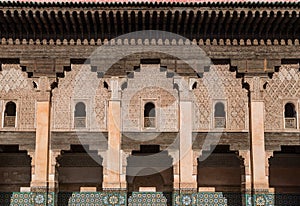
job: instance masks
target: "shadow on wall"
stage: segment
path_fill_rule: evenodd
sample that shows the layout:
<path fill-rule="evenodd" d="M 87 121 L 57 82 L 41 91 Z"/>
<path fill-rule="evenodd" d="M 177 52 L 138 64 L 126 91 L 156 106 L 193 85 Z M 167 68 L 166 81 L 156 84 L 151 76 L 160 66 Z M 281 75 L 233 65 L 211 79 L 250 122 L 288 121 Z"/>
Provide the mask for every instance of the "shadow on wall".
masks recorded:
<path fill-rule="evenodd" d="M 221 192 L 227 200 L 227 204 L 231 206 L 238 206 L 243 205 L 243 200 L 242 191 L 244 191 L 245 173 L 245 169 L 243 159 L 239 156 L 237 152 L 230 150 L 230 145 L 217 145 L 213 151 L 203 151 L 204 156 L 206 152 L 211 153 L 206 159 L 202 161 L 198 161 L 198 172 L 197 176 L 198 180 L 198 187 L 207 188 L 214 188 L 215 192 Z"/>
<path fill-rule="evenodd" d="M 11 199 L 13 198 L 13 192 L 0 192 L 0 205 L 3 206 L 10 206 Z"/>
<path fill-rule="evenodd" d="M 94 151 L 86 149 L 81 145 L 71 145 L 71 150 L 66 151 L 62 151 L 62 153 L 57 159 L 58 164 L 57 166 L 59 186 L 59 191 L 64 192 L 80 192 L 80 187 L 94 187 L 99 192 L 102 188 L 103 176 L 102 157 L 98 155 L 97 151 Z"/>
<path fill-rule="evenodd" d="M 72 196 L 72 192 L 59 192 L 58 194 L 57 201 L 58 205 L 61 206 L 68 206 L 70 200 Z"/>
<path fill-rule="evenodd" d="M 281 151 L 274 152 L 274 156 L 269 159 L 269 182 L 271 188 L 272 186 L 275 190 L 275 206 L 289 205 L 290 206 L 299 206 L 300 202 L 300 146 L 281 146 Z"/>

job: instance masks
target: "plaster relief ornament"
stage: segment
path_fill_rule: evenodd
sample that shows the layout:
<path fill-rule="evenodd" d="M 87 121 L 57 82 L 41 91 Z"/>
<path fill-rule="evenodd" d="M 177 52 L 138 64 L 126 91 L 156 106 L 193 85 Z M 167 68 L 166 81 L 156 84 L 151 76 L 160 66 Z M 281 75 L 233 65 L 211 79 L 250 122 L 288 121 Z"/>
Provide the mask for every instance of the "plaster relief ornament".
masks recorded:
<path fill-rule="evenodd" d="M 178 132 L 179 106 L 181 101 L 188 101 L 195 105 L 199 100 L 193 91 L 192 85 L 195 81 L 195 77 L 189 78 L 181 75 L 175 71 L 169 72 L 156 63 L 140 64 L 140 69 L 130 73 L 124 78 L 113 77 L 111 68 L 122 59 L 132 55 L 141 55 L 149 53 L 157 53 L 171 56 L 179 60 L 190 67 L 196 73 L 203 73 L 205 67 L 213 66 L 211 61 L 203 50 L 198 46 L 181 36 L 168 32 L 147 30 L 126 34 L 118 37 L 107 42 L 93 51 L 85 64 L 76 66 L 76 73 L 71 72 L 73 81 L 69 84 L 73 92 L 71 97 L 64 100 L 70 104 L 70 100 L 78 99 L 84 101 L 88 107 L 87 112 L 89 124 L 99 124 L 93 128 L 102 128 L 99 121 L 93 121 L 98 112 L 95 105 L 99 101 L 108 102 L 103 107 L 106 121 L 108 121 L 108 109 L 107 105 L 109 101 L 121 101 L 121 123 L 118 119 L 110 119 L 121 133 L 126 132 L 126 136 L 133 141 L 143 141 L 136 135 L 130 135 L 130 132 L 143 131 L 143 106 L 148 100 L 154 102 L 156 109 L 158 115 L 156 121 L 157 126 L 153 128 L 153 132 L 148 134 L 145 141 L 156 139 L 161 133 L 173 131 L 178 133 L 173 142 L 159 153 L 154 155 L 157 157 L 178 147 L 179 134 Z M 213 78 L 202 81 L 202 88 L 206 89 L 207 94 L 217 94 L 225 98 L 226 95 L 223 84 L 218 84 L 218 87 L 213 86 L 219 81 L 220 75 L 217 75 Z M 223 129 L 220 129 L 216 138 L 204 142 L 205 147 L 217 145 Z M 106 170 L 114 172 L 119 171 L 119 164 L 112 164 L 105 161 L 103 166 Z M 94 101 L 99 91 L 99 87 L 102 87 L 104 79 L 110 95 L 98 95 L 97 101 Z M 130 170 L 125 174 L 131 176 L 138 175 L 151 175 L 142 173 L 143 168 L 134 168 Z M 82 145 L 92 144 L 81 134 L 82 129 L 75 129 L 78 137 Z M 87 68 L 96 67 L 98 72 L 102 78 L 97 78 L 97 72 L 87 72 Z M 110 154 L 121 153 L 108 145 Z M 160 167 L 153 170 L 158 172 L 169 168 L 167 165 L 164 167 Z M 173 157 L 173 164 L 175 164 L 180 160 L 179 155 Z M 113 109 L 111 118 L 120 116 Z M 140 162 L 144 161 L 144 157 L 140 157 L 135 161 Z M 208 116 L 211 116 L 211 110 L 206 110 Z M 110 54 L 109 56 L 104 56 L 103 53 Z M 115 72 L 120 72 L 120 70 L 112 70 Z M 135 42 L 135 44 L 129 44 L 129 42 Z M 208 155 L 204 157 L 200 160 L 204 160 Z M 115 45 L 117 41 L 118 46 Z"/>

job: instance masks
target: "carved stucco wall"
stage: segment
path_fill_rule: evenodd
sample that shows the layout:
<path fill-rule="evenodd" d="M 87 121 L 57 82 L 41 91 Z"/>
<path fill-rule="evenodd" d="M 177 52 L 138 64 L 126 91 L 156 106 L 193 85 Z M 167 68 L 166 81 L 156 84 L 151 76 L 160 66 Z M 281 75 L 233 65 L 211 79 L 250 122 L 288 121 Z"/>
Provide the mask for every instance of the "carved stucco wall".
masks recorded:
<path fill-rule="evenodd" d="M 290 102 L 294 103 L 296 108 L 297 108 L 298 101 L 300 97 L 300 80 L 299 65 L 282 65 L 280 68 L 278 73 L 274 73 L 273 78 L 268 80 L 268 84 L 266 89 L 264 97 L 265 107 L 265 130 L 280 130 L 284 128 L 284 123 L 283 119 L 284 115 L 284 107 L 285 103 Z"/>
<path fill-rule="evenodd" d="M 104 88 L 104 83 L 105 79 L 101 79 L 97 77 L 97 73 L 91 71 L 90 65 L 75 65 L 75 64 L 71 66 L 71 71 L 66 73 L 64 78 L 59 79 L 58 88 L 53 89 L 53 95 L 52 99 L 53 103 L 52 112 L 53 120 L 52 124 L 53 126 L 53 130 L 62 130 L 66 131 L 74 129 L 74 115 L 75 107 L 76 103 L 81 102 L 85 103 L 86 107 L 87 123 L 86 130 L 106 130 L 106 115 L 107 101 L 110 97 L 110 93 L 108 89 Z"/>
<path fill-rule="evenodd" d="M 144 107 L 145 103 L 149 102 L 153 102 L 156 107 L 156 113 L 157 123 L 155 131 L 166 131 L 164 132 L 177 131 L 178 129 L 178 94 L 177 90 L 173 89 L 173 78 L 167 78 L 166 72 L 160 71 L 160 65 L 141 65 L 140 71 L 134 73 L 134 78 L 129 78 L 127 82 L 127 88 L 123 90 L 122 97 L 122 109 L 123 131 L 143 131 L 143 123 Z"/>
<path fill-rule="evenodd" d="M 0 73 L 0 97 L 1 119 L 1 130 L 5 129 L 14 130 L 35 130 L 35 106 L 37 94 L 34 90 L 32 80 L 27 77 L 27 73 L 22 71 L 20 66 L 17 64 L 2 64 L 2 70 Z M 6 103 L 10 101 L 14 101 L 17 107 L 16 109 L 17 115 L 16 128 L 3 128 L 3 115 L 5 108 Z"/>
<path fill-rule="evenodd" d="M 205 72 L 202 78 L 197 79 L 197 87 L 193 90 L 194 108 L 194 124 L 193 129 L 197 131 L 198 130 L 208 130 L 213 128 L 213 120 L 214 104 L 219 101 L 223 102 L 225 106 L 226 114 L 226 130 L 236 130 L 238 131 L 247 129 L 247 120 L 248 116 L 247 101 L 247 92 L 244 88 L 243 90 L 241 80 L 236 78 L 236 72 L 229 72 L 229 65 L 211 65 L 209 72 Z"/>

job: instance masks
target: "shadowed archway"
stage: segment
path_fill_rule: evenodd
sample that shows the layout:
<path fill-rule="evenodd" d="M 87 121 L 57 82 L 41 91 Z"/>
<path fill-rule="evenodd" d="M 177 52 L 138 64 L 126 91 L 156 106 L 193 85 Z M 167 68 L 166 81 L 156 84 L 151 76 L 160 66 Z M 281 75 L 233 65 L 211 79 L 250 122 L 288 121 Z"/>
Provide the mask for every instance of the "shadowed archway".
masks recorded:
<path fill-rule="evenodd" d="M 299 205 L 300 199 L 300 177 L 299 179 L 300 173 L 300 146 L 281 146 L 281 151 L 276 151 L 273 156 L 269 160 L 269 185 L 275 189 L 275 206 L 287 205 L 294 206 Z"/>
<path fill-rule="evenodd" d="M 127 188 L 128 192 L 138 192 L 141 187 L 155 187 L 156 192 L 171 192 L 173 189 L 173 173 L 172 158 L 168 155 L 166 151 L 161 152 L 158 145 L 142 145 L 139 151 L 132 151 L 132 155 L 127 158 L 127 167 L 126 172 Z"/>
<path fill-rule="evenodd" d="M 81 187 L 95 187 L 97 191 L 102 190 L 103 175 L 102 158 L 98 155 L 97 151 L 89 150 L 81 145 L 71 145 L 71 149 L 66 151 L 62 151 L 60 156 L 57 159 L 58 164 L 57 166 L 59 186 L 59 192 L 79 192 Z"/>
<path fill-rule="evenodd" d="M 200 190 L 206 190 L 218 192 L 222 192 L 224 196 L 227 200 L 228 205 L 235 206 L 242 205 L 242 197 L 241 193 L 245 190 L 243 183 L 245 181 L 241 178 L 245 177 L 245 169 L 243 159 L 239 157 L 237 152 L 230 150 L 230 145 L 218 145 L 211 151 L 202 151 L 203 156 L 207 155 L 203 153 L 207 153 L 209 154 L 207 158 L 203 160 L 199 157 L 198 162 L 197 183 Z"/>

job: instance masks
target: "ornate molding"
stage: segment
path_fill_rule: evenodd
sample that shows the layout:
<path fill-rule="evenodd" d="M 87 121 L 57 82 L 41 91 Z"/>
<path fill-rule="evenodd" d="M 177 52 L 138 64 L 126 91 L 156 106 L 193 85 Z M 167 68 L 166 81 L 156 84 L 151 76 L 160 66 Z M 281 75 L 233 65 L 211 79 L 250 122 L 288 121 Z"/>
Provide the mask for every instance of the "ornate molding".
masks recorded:
<path fill-rule="evenodd" d="M 178 39 L 165 39 L 167 40 L 159 39 L 127 39 L 129 38 L 121 39 L 111 39 L 113 40 L 105 39 L 69 39 L 71 40 L 64 39 L 61 41 L 60 39 L 54 40 L 56 39 L 28 39 L 23 39 L 1 38 L 0 45 L 53 45 L 68 45 L 72 46 L 75 45 L 86 46 L 91 45 L 91 46 L 114 45 L 175 45 L 198 45 L 202 46 L 206 45 L 223 46 L 238 46 L 236 45 L 245 46 L 266 46 L 274 45 L 285 46 L 299 46 L 299 39 L 273 39 L 275 40 L 267 39 L 212 39 L 214 40 L 206 39 L 194 39 L 190 40 Z"/>
<path fill-rule="evenodd" d="M 252 75 L 246 75 L 243 80 L 243 87 L 247 89 L 250 93 L 251 102 L 252 101 L 263 101 L 264 97 L 264 91 L 268 82 L 268 78 L 269 77 L 260 75 L 254 74 L 250 74 Z"/>

